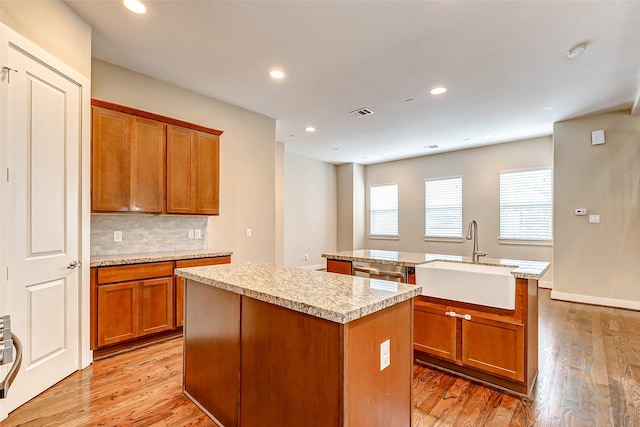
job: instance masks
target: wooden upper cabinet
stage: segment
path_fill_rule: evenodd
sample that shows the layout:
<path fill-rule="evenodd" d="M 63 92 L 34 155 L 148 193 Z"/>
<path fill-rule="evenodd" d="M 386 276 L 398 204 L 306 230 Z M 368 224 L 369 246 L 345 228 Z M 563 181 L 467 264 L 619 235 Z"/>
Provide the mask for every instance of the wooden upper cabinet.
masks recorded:
<path fill-rule="evenodd" d="M 178 126 L 169 125 L 167 129 L 167 213 L 217 215 L 219 211 L 219 136 Z"/>
<path fill-rule="evenodd" d="M 104 108 L 93 106 L 92 141 L 92 210 L 109 212 L 120 211 L 162 213 L 164 208 L 165 181 L 164 174 L 166 135 L 166 125 L 160 122 Z"/>
<path fill-rule="evenodd" d="M 94 99 L 92 103 L 92 212 L 136 212 L 159 213 L 219 215 L 219 137 L 222 131 L 135 109 Z"/>
<path fill-rule="evenodd" d="M 92 111 L 92 210 L 97 211 L 128 211 L 128 188 L 127 159 L 130 154 L 131 124 L 130 118 L 125 114 L 93 106 Z"/>

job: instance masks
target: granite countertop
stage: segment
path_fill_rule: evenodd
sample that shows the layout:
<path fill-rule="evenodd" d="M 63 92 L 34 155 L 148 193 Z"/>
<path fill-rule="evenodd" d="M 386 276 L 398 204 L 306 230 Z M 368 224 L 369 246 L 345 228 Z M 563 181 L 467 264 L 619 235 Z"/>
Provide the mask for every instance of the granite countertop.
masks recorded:
<path fill-rule="evenodd" d="M 98 267 L 124 265 L 153 262 L 181 260 L 190 259 L 231 256 L 231 251 L 211 249 L 199 249 L 197 250 L 175 251 L 123 254 L 113 255 L 92 256 L 90 259 L 90 267 Z"/>
<path fill-rule="evenodd" d="M 435 261 L 445 261 L 465 263 L 472 263 L 472 258 L 463 256 L 439 254 L 417 253 L 402 252 L 379 250 L 357 250 L 328 253 L 323 253 L 322 257 L 332 259 L 347 261 L 366 262 L 401 266 L 408 267 L 414 267 L 419 264 Z M 539 280 L 548 269 L 550 264 L 547 262 L 507 259 L 499 259 L 480 257 L 479 264 L 499 266 L 517 267 L 511 273 L 517 278 Z"/>
<path fill-rule="evenodd" d="M 287 267 L 264 263 L 238 263 L 203 267 L 181 268 L 175 270 L 176 275 L 255 299 L 335 322 L 344 324 L 402 302 L 420 294 L 422 287 L 394 282 Z"/>

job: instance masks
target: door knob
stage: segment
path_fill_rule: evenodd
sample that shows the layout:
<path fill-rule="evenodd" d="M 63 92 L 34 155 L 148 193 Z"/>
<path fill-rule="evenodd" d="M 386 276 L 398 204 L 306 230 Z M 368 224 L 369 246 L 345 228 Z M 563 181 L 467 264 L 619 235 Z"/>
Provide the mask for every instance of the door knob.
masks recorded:
<path fill-rule="evenodd" d="M 67 267 L 67 269 L 74 269 L 81 266 L 81 262 L 79 261 L 72 261 Z"/>

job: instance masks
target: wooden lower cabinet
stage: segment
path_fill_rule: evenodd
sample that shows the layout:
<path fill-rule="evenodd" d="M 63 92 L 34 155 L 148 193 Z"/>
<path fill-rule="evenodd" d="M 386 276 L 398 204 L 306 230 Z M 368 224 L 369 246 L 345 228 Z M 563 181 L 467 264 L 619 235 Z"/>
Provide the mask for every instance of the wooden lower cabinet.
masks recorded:
<path fill-rule="evenodd" d="M 445 306 L 426 302 L 416 299 L 414 302 L 414 349 L 433 356 L 453 361 L 457 361 L 457 343 L 456 318 L 445 314 L 449 309 Z"/>
<path fill-rule="evenodd" d="M 518 381 L 524 381 L 525 372 L 524 365 L 524 351 L 525 347 L 524 338 L 524 326 L 522 325 L 488 319 L 476 316 L 472 316 L 470 320 L 461 319 L 462 327 L 462 335 L 461 339 L 462 349 L 461 361 L 464 365 L 496 375 Z"/>
<path fill-rule="evenodd" d="M 154 279 L 102 285 L 98 285 L 97 342 L 98 346 L 104 346 L 137 338 L 146 335 L 169 330 L 174 328 L 173 309 L 174 302 L 173 293 L 173 276 Z"/>
<path fill-rule="evenodd" d="M 519 322 L 520 319 L 502 318 L 494 313 L 485 313 L 467 308 L 434 302 L 425 297 L 417 297 L 414 302 L 414 350 L 418 359 L 422 359 L 420 354 L 429 356 L 446 361 L 445 368 L 459 366 L 520 383 L 525 383 L 526 364 L 525 325 Z M 462 372 L 469 375 L 468 371 Z"/>
<path fill-rule="evenodd" d="M 91 273 L 91 347 L 97 357 L 125 348 L 155 340 L 168 334 L 179 334 L 183 324 L 184 312 L 184 279 L 173 275 L 174 268 L 178 268 L 230 263 L 230 256 L 195 259 L 92 268 Z"/>

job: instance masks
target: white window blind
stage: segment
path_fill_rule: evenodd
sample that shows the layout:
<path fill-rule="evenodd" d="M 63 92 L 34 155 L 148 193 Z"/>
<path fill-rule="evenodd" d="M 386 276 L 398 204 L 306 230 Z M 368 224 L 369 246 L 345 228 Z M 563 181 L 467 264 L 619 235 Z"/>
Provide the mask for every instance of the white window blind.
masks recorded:
<path fill-rule="evenodd" d="M 551 168 L 540 169 L 519 171 L 501 172 L 500 177 L 500 238 L 505 239 L 528 240 L 552 240 L 552 181 Z"/>
<path fill-rule="evenodd" d="M 370 186 L 370 234 L 384 236 L 398 236 L 398 187 L 396 183 L 389 185 Z"/>
<path fill-rule="evenodd" d="M 430 237 L 462 237 L 462 177 L 453 177 L 451 178 L 437 179 L 425 181 L 425 236 Z"/>

